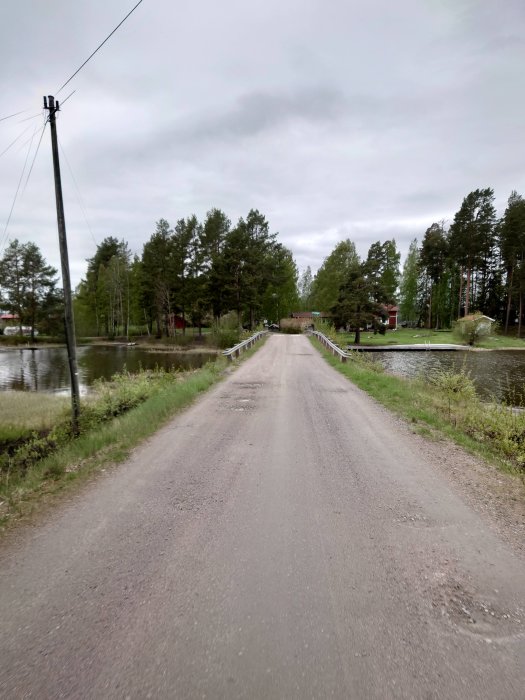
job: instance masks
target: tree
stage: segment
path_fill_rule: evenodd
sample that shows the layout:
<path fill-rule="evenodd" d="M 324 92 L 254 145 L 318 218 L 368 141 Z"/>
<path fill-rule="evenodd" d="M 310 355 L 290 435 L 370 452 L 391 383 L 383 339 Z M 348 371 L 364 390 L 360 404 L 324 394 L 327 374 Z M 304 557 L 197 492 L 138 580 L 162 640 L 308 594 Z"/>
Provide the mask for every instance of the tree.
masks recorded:
<path fill-rule="evenodd" d="M 499 241 L 500 245 L 502 260 L 506 272 L 507 294 L 507 302 L 505 314 L 505 333 L 508 329 L 513 297 L 517 296 L 518 300 L 516 309 L 518 318 L 518 335 L 521 336 L 521 330 L 523 311 L 523 293 L 525 285 L 525 199 L 514 190 L 509 197 L 506 210 L 498 228 Z"/>
<path fill-rule="evenodd" d="M 403 273 L 401 278 L 399 295 L 400 301 L 399 307 L 402 320 L 412 326 L 416 324 L 419 316 L 418 301 L 419 258 L 418 240 L 414 239 L 411 243 L 409 249 L 403 268 Z"/>
<path fill-rule="evenodd" d="M 371 245 L 364 265 L 364 269 L 373 287 L 373 298 L 379 304 L 395 304 L 400 275 L 399 269 L 400 259 L 400 255 L 397 251 L 395 240 L 389 240 L 382 243 L 378 241 Z"/>
<path fill-rule="evenodd" d="M 174 252 L 172 233 L 168 222 L 164 219 L 160 219 L 157 223 L 155 231 L 148 241 L 144 244 L 142 258 L 141 300 L 150 331 L 155 324 L 157 337 L 161 337 L 163 331 L 168 334 L 167 320 L 172 310 L 173 288 Z"/>
<path fill-rule="evenodd" d="M 464 198 L 460 209 L 455 215 L 449 234 L 449 240 L 451 255 L 459 267 L 460 280 L 458 302 L 458 317 L 459 317 L 464 294 L 464 314 L 468 314 L 471 306 L 474 275 L 477 275 L 478 297 L 480 311 L 484 308 L 487 296 L 489 270 L 495 242 L 495 230 L 496 212 L 493 204 L 494 198 L 494 191 L 490 188 L 474 190 Z M 463 282 L 465 282 L 465 288 L 463 292 Z"/>
<path fill-rule="evenodd" d="M 272 278 L 273 271 L 273 258 L 276 248 L 276 234 L 270 233 L 268 223 L 263 215 L 257 210 L 251 210 L 245 220 L 241 218 L 234 229 L 227 234 L 218 270 L 224 296 L 223 303 L 227 308 L 236 310 L 239 324 L 241 326 L 244 314 L 250 328 L 254 328 L 256 320 L 262 312 L 262 306 L 264 294 Z"/>
<path fill-rule="evenodd" d="M 110 336 L 118 335 L 120 329 L 127 338 L 129 334 L 130 308 L 130 268 L 131 254 L 125 241 L 121 241 L 116 254 L 113 255 L 105 266 L 101 266 L 99 273 L 99 282 L 106 291 L 106 307 L 104 311 L 104 316 Z"/>
<path fill-rule="evenodd" d="M 341 286 L 338 301 L 331 310 L 333 314 L 336 326 L 343 326 L 355 330 L 355 345 L 359 344 L 361 329 L 369 323 L 374 323 L 381 310 L 381 304 L 375 300 L 376 286 L 375 279 L 370 275 L 366 262 L 360 264 L 356 262 L 350 270 L 345 283 Z"/>
<path fill-rule="evenodd" d="M 291 312 L 297 309 L 299 305 L 299 301 L 297 289 L 298 271 L 291 251 L 278 243 L 274 248 L 271 255 L 271 268 L 267 286 L 263 296 L 262 309 L 264 317 L 279 324 L 281 318 L 289 316 Z"/>
<path fill-rule="evenodd" d="M 426 278 L 427 286 L 426 304 L 428 308 L 427 328 L 432 328 L 434 307 L 435 325 L 436 330 L 440 327 L 440 317 L 445 313 L 443 308 L 444 296 L 444 278 L 448 252 L 448 242 L 444 229 L 444 222 L 432 224 L 425 232 L 420 253 L 420 266 Z"/>
<path fill-rule="evenodd" d="M 298 281 L 298 293 L 300 304 L 300 311 L 307 311 L 311 310 L 313 275 L 310 266 L 307 266 L 306 270 L 304 270 Z"/>
<path fill-rule="evenodd" d="M 338 243 L 328 257 L 324 260 L 313 281 L 312 288 L 312 296 L 313 304 L 318 310 L 325 311 L 331 308 L 337 303 L 339 294 L 340 287 L 344 283 L 352 268 L 359 260 L 354 243 L 348 239 Z"/>
<path fill-rule="evenodd" d="M 94 256 L 87 260 L 88 265 L 86 279 L 82 281 L 77 294 L 77 303 L 84 308 L 86 317 L 91 317 L 96 329 L 96 336 L 101 335 L 104 331 L 106 336 L 110 334 L 110 318 L 108 314 L 109 294 L 106 284 L 106 271 L 110 261 L 114 256 L 119 254 L 121 244 L 116 237 L 108 236 L 98 245 Z"/>
<path fill-rule="evenodd" d="M 31 327 L 31 339 L 34 340 L 36 323 L 42 318 L 46 309 L 56 298 L 57 270 L 46 263 L 38 247 L 33 243 L 22 244 L 16 239 L 9 244 L 0 263 L 0 275 L 2 295 L 2 302 L 10 312 L 18 316 L 20 335 L 24 324 Z"/>
<path fill-rule="evenodd" d="M 172 281 L 174 296 L 175 306 L 181 313 L 183 320 L 183 335 L 185 332 L 187 310 L 191 309 L 193 299 L 197 291 L 194 279 L 198 276 L 199 256 L 197 249 L 201 228 L 195 214 L 186 220 L 181 218 L 177 223 L 172 236 L 173 252 L 173 277 Z"/>
<path fill-rule="evenodd" d="M 202 230 L 200 244 L 202 260 L 202 272 L 204 276 L 205 290 L 207 306 L 211 307 L 215 320 L 218 321 L 224 309 L 223 273 L 224 269 L 222 256 L 227 236 L 231 228 L 231 222 L 223 211 L 215 208 L 208 212 Z"/>

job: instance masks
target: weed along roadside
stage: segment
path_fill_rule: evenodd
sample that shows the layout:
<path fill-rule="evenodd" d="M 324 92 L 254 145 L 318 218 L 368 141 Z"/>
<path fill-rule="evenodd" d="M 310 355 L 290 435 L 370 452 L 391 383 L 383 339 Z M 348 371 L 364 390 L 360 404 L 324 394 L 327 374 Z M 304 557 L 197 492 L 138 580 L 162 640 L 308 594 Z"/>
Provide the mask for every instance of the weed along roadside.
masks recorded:
<path fill-rule="evenodd" d="M 311 337 L 311 341 L 321 352 L 327 361 L 350 380 L 387 408 L 409 421 L 413 426 L 415 432 L 431 437 L 446 436 L 473 454 L 480 456 L 495 464 L 502 470 L 516 475 L 525 483 L 525 411 L 516 411 L 505 405 L 484 403 L 476 396 L 472 382 L 466 373 L 436 372 L 425 379 L 407 379 L 385 373 L 381 364 L 368 354 L 352 352 L 345 363 L 323 346 L 317 338 Z"/>
<path fill-rule="evenodd" d="M 230 362 L 221 357 L 199 369 L 184 372 L 144 371 L 134 374 L 123 373 L 117 375 L 110 381 L 99 381 L 92 396 L 82 402 L 79 437 L 73 438 L 70 431 L 68 402 L 49 400 L 48 420 L 43 423 L 35 421 L 33 410 L 37 403 L 42 404 L 42 395 L 25 395 L 22 409 L 24 413 L 16 425 L 3 425 L 0 437 L 3 449 L 0 459 L 0 524 L 3 528 L 34 511 L 50 496 L 66 490 L 89 477 L 105 466 L 124 461 L 132 448 L 161 428 L 170 418 L 193 402 L 197 396 L 210 388 L 241 362 L 250 357 L 264 342 L 264 337 L 238 358 Z"/>

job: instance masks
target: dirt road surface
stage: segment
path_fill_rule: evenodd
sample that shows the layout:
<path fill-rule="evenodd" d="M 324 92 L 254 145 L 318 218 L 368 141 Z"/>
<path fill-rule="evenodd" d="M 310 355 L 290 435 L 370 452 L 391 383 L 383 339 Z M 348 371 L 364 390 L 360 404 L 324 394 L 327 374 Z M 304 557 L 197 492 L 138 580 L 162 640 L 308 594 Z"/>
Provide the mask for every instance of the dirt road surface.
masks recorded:
<path fill-rule="evenodd" d="M 446 444 L 426 444 L 327 365 L 304 336 L 275 336 L 219 385 L 133 453 L 130 461 L 101 475 L 35 523 L 12 531 L 0 542 L 0 698 L 133 698 L 301 698 L 523 699 L 525 695 L 525 563 L 523 557 L 443 475 L 439 465 L 447 450 Z"/>

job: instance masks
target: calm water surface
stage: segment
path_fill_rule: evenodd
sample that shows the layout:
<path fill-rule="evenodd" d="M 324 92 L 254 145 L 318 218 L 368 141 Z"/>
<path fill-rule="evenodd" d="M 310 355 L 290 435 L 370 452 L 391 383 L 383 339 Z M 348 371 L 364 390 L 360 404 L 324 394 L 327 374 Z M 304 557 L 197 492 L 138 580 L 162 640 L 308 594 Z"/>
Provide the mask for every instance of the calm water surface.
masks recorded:
<path fill-rule="evenodd" d="M 525 406 L 525 351 L 498 350 L 497 351 L 435 352 L 430 351 L 418 352 L 395 352 L 373 353 L 373 356 L 380 360 L 387 371 L 409 377 L 426 376 L 435 369 L 449 370 L 457 372 L 465 369 L 475 383 L 477 392 L 483 400 L 494 401 L 502 401 L 517 406 Z"/>
<path fill-rule="evenodd" d="M 192 353 L 158 352 L 150 351 L 134 346 L 103 347 L 99 346 L 77 347 L 77 360 L 81 393 L 86 393 L 95 379 L 102 377 L 108 379 L 116 373 L 125 370 L 135 372 L 141 369 L 152 369 L 158 366 L 165 369 L 187 369 L 200 367 L 208 361 L 216 358 L 215 353 L 206 352 Z M 66 348 L 43 348 L 34 349 L 14 349 L 0 351 L 0 390 L 19 390 L 64 393 L 68 392 L 70 387 L 68 362 Z"/>

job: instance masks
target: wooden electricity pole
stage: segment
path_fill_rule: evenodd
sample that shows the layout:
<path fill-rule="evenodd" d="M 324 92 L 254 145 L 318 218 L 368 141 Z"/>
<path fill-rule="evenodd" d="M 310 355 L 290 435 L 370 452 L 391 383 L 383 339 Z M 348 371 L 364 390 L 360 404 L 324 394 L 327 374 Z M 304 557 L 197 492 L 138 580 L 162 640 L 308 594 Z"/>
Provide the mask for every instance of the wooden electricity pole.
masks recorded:
<path fill-rule="evenodd" d="M 53 96 L 44 97 L 44 108 L 49 111 L 49 118 L 51 133 L 54 174 L 59 244 L 60 250 L 65 310 L 65 328 L 71 384 L 72 410 L 72 430 L 74 435 L 78 434 L 78 425 L 80 409 L 80 400 L 76 351 L 76 345 L 68 253 L 61 181 L 57 134 L 56 127 L 56 114 L 59 110 L 59 103 L 55 101 Z"/>

